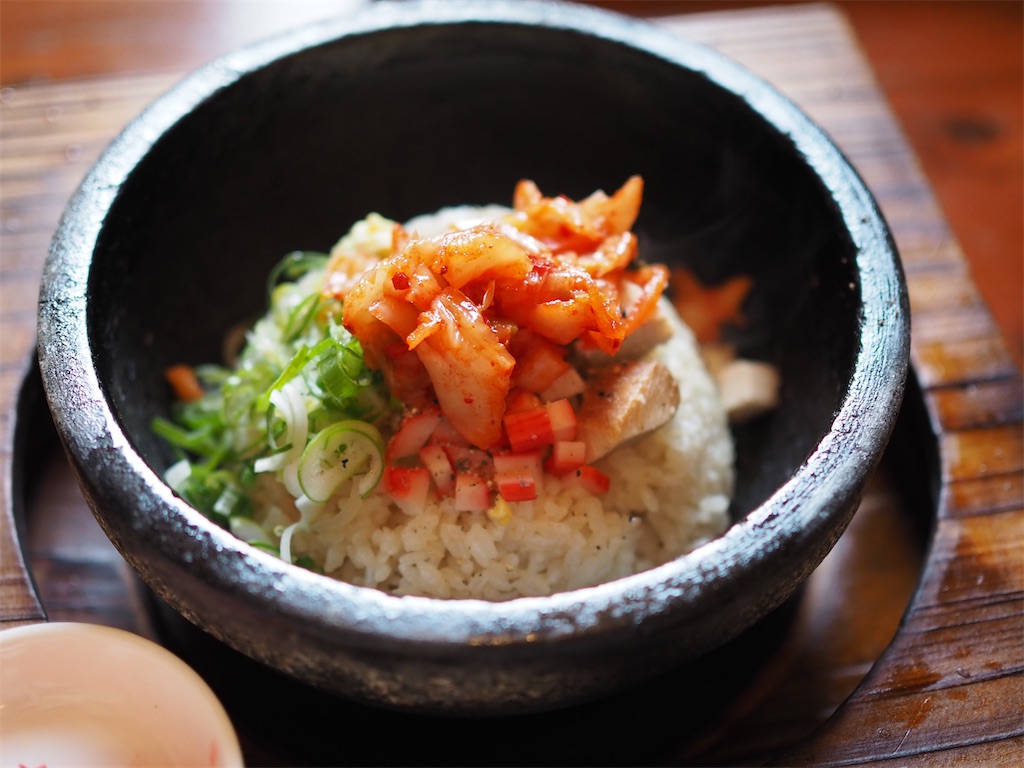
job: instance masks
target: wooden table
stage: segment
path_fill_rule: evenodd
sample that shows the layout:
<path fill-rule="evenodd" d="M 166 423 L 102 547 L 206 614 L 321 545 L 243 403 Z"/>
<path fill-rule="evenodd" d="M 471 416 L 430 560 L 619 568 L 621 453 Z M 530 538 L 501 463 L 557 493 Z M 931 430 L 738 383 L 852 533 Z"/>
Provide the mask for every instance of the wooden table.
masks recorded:
<path fill-rule="evenodd" d="M 894 442 L 851 527 L 799 597 L 725 653 L 742 653 L 748 664 L 732 664 L 717 682 L 688 669 L 670 681 L 690 695 L 673 699 L 672 728 L 651 709 L 647 734 L 623 733 L 621 740 L 640 761 L 682 765 L 780 764 L 1009 765 L 1024 754 L 1024 508 L 1021 378 L 1017 353 L 1020 329 L 1004 319 L 1002 331 L 973 280 L 967 260 L 844 15 L 833 6 L 802 4 L 689 14 L 665 14 L 668 5 L 634 4 L 627 10 L 646 13 L 679 33 L 715 46 L 779 86 L 832 134 L 865 178 L 890 222 L 906 268 L 914 323 L 912 358 L 915 377 Z M 22 3 L 2 0 L 0 14 L 4 30 L 0 130 L 0 331 L 0 422 L 4 497 L 0 520 L 0 623 L 68 619 L 122 626 L 173 646 L 220 684 L 195 638 L 182 642 L 182 628 L 170 629 L 92 520 L 59 453 L 31 372 L 35 294 L 41 260 L 63 204 L 88 166 L 118 129 L 183 72 L 167 68 L 166 47 L 144 38 L 111 50 L 140 47 L 153 52 L 150 71 L 63 70 L 60 77 L 91 74 L 83 79 L 17 83 L 6 76 L 9 20 L 26 11 Z M 240 725 L 249 765 L 319 762 L 297 756 L 287 743 L 261 738 L 233 688 L 217 688 Z M 216 13 L 239 15 L 237 4 L 181 4 L 178 34 Z M 27 570 L 13 539 L 13 514 L 18 513 L 40 602 L 24 589 Z M 424 725 L 348 709 L 346 714 L 369 729 Z M 616 698 L 585 711 L 586 718 L 614 727 L 624 711 Z M 525 735 L 574 721 L 573 712 L 546 722 L 495 724 Z M 71 3 L 73 22 L 88 25 L 108 4 Z M 386 752 L 367 758 L 352 732 L 348 757 L 351 762 L 393 762 Z M 242 41 L 222 38 L 200 44 L 183 36 L 187 55 Z M 564 753 L 565 762 L 597 762 L 582 748 Z M 458 762 L 456 756 L 431 752 L 415 762 Z M 56 3 L 39 3 L 39 14 L 51 14 Z M 661 713 L 666 690 L 654 690 Z"/>

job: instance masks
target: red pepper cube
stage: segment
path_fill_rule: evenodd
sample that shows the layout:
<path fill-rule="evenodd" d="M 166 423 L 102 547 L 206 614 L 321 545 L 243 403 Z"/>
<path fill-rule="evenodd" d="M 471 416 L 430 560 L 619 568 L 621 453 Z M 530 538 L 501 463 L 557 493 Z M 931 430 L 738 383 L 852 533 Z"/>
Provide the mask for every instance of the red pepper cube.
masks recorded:
<path fill-rule="evenodd" d="M 439 495 L 443 496 L 449 494 L 454 489 L 455 473 L 448 455 L 442 446 L 432 443 L 421 448 L 418 454 L 421 463 L 430 474 Z"/>
<path fill-rule="evenodd" d="M 413 414 L 406 417 L 398 430 L 388 443 L 386 454 L 386 461 L 390 462 L 396 459 L 414 455 L 427 443 L 434 431 L 440 423 L 442 418 L 440 412 L 431 410 Z"/>
<path fill-rule="evenodd" d="M 496 474 L 505 474 L 526 473 L 538 478 L 542 472 L 544 452 L 540 449 L 533 451 L 514 453 L 501 452 L 493 454 L 492 459 Z"/>
<path fill-rule="evenodd" d="M 537 488 L 535 476 L 527 472 L 506 472 L 496 474 L 495 480 L 499 494 L 508 502 L 530 501 L 537 498 Z"/>
<path fill-rule="evenodd" d="M 569 399 L 560 399 L 546 404 L 545 408 L 548 412 L 552 435 L 552 442 L 559 441 L 574 441 L 576 437 L 577 425 L 577 418 Z"/>
<path fill-rule="evenodd" d="M 404 467 L 388 466 L 385 471 L 385 490 L 394 502 L 408 515 L 416 515 L 424 510 L 430 485 L 430 474 L 426 469 L 419 467 Z"/>
<path fill-rule="evenodd" d="M 544 465 L 545 470 L 551 474 L 558 476 L 563 476 L 580 468 L 585 464 L 586 452 L 586 444 L 581 441 L 557 441 L 552 445 L 552 450 Z"/>
<path fill-rule="evenodd" d="M 506 432 L 513 452 L 518 453 L 527 452 L 550 445 L 553 440 L 553 435 L 549 410 L 546 406 L 541 406 L 511 413 L 506 413 L 503 420 Z"/>
<path fill-rule="evenodd" d="M 457 472 L 455 480 L 455 494 L 454 501 L 456 511 L 487 511 L 490 507 L 490 491 L 484 478 L 474 474 L 463 472 Z"/>
<path fill-rule="evenodd" d="M 610 484 L 610 479 L 601 471 L 590 465 L 583 465 L 566 476 L 567 481 L 583 488 L 593 495 L 600 495 L 608 491 Z"/>

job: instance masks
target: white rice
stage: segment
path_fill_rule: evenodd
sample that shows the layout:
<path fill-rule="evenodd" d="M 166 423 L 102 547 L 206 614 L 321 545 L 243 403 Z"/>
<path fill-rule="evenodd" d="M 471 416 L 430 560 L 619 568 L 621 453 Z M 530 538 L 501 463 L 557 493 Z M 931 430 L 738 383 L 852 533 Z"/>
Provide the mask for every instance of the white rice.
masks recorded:
<path fill-rule="evenodd" d="M 381 490 L 362 500 L 355 492 L 321 512 L 307 531 L 296 531 L 291 551 L 310 557 L 328 576 L 401 595 L 413 594 L 441 598 L 478 598 L 496 601 L 531 595 L 542 595 L 594 585 L 651 568 L 686 553 L 723 533 L 729 523 L 728 508 L 733 482 L 733 443 L 715 385 L 702 362 L 692 333 L 680 322 L 675 337 L 652 353 L 673 372 L 680 385 L 682 400 L 674 419 L 661 428 L 616 449 L 597 464 L 610 477 L 610 491 L 598 497 L 546 474 L 537 500 L 510 504 L 510 516 L 455 512 L 452 498 L 432 500 L 425 510 L 411 517 L 398 509 Z M 265 529 L 281 528 L 299 518 L 291 497 L 271 475 L 261 476 Z"/>
<path fill-rule="evenodd" d="M 432 499 L 421 513 L 411 516 L 398 509 L 381 489 L 363 500 L 352 490 L 307 516 L 309 528 L 295 527 L 290 546 L 292 555 L 310 557 L 317 568 L 333 578 L 402 595 L 499 600 L 558 592 L 599 584 L 665 563 L 722 534 L 729 525 L 728 508 L 733 486 L 734 450 L 727 419 L 715 385 L 702 360 L 692 332 L 678 318 L 667 299 L 661 299 L 666 315 L 676 320 L 675 336 L 650 354 L 668 367 L 679 383 L 682 401 L 673 419 L 663 427 L 614 450 L 596 465 L 610 477 L 610 490 L 599 497 L 550 475 L 544 475 L 537 500 L 509 504 L 511 515 L 455 511 L 453 498 Z M 257 522 L 280 543 L 280 532 L 301 518 L 293 497 L 276 472 L 257 476 Z M 426 236 L 501 216 L 508 208 L 452 207 L 408 222 L 406 228 Z M 374 260 L 390 250 L 391 222 L 373 214 L 355 226 L 336 246 L 348 253 L 367 253 Z M 291 354 L 267 323 L 257 326 L 248 341 L 267 359 L 286 358 Z M 311 274 L 299 297 L 319 278 Z"/>

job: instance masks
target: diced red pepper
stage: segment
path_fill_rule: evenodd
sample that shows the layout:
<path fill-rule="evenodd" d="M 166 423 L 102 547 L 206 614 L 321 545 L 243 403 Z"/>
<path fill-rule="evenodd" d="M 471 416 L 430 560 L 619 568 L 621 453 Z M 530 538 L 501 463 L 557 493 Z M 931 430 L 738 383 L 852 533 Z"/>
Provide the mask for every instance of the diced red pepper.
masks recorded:
<path fill-rule="evenodd" d="M 561 399 L 548 403 L 545 407 L 548 412 L 551 426 L 552 442 L 559 441 L 574 441 L 576 436 L 577 418 L 569 400 Z"/>
<path fill-rule="evenodd" d="M 499 495 L 507 501 L 529 501 L 537 498 L 537 488 L 535 476 L 528 472 L 513 472 L 497 473 L 495 479 Z"/>
<path fill-rule="evenodd" d="M 566 480 L 571 483 L 578 485 L 594 495 L 599 495 L 607 492 L 610 486 L 610 481 L 607 475 L 602 472 L 591 465 L 583 465 L 574 471 L 566 475 Z"/>
<path fill-rule="evenodd" d="M 410 515 L 421 513 L 425 506 L 430 486 L 430 473 L 422 467 L 408 467 L 388 466 L 385 470 L 384 480 L 386 492 L 403 511 Z"/>
<path fill-rule="evenodd" d="M 517 453 L 526 452 L 549 445 L 553 440 L 553 434 L 549 409 L 545 405 L 525 410 L 505 414 L 503 421 L 512 450 Z"/>
<path fill-rule="evenodd" d="M 455 482 L 455 493 L 454 502 L 456 511 L 485 511 L 490 508 L 490 491 L 484 478 L 474 474 L 465 472 L 457 472 Z"/>
<path fill-rule="evenodd" d="M 586 454 L 586 444 L 581 441 L 557 441 L 553 444 L 551 453 L 544 464 L 545 471 L 557 476 L 563 476 L 578 469 L 584 465 Z"/>
<path fill-rule="evenodd" d="M 415 454 L 427 443 L 434 431 L 440 423 L 442 418 L 440 412 L 431 410 L 413 414 L 406 417 L 401 426 L 389 442 L 386 453 L 387 462 Z"/>
<path fill-rule="evenodd" d="M 418 453 L 420 461 L 430 474 L 438 493 L 443 496 L 448 494 L 454 489 L 455 473 L 445 449 L 434 443 L 424 446 Z"/>
<path fill-rule="evenodd" d="M 177 398 L 182 401 L 189 402 L 201 399 L 204 395 L 204 391 L 193 368 L 187 365 L 182 364 L 169 367 L 165 372 L 165 377 L 173 389 Z"/>
<path fill-rule="evenodd" d="M 512 473 L 521 473 L 526 472 L 537 478 L 541 473 L 543 466 L 543 451 L 539 449 L 533 451 L 514 453 L 493 453 L 493 460 L 495 474 Z"/>

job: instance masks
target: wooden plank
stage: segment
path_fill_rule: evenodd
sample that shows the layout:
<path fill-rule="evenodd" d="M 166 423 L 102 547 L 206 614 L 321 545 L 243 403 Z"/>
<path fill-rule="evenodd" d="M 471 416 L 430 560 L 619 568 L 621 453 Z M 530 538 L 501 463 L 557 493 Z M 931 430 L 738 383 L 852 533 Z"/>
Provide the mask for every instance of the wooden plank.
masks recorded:
<path fill-rule="evenodd" d="M 955 339 L 960 340 L 975 339 L 992 335 L 992 317 L 984 305 L 978 303 L 931 311 L 924 322 L 924 318 L 916 323 L 914 337 L 917 344 L 934 343 Z"/>
<path fill-rule="evenodd" d="M 961 430 L 944 434 L 941 443 L 942 469 L 944 477 L 950 482 L 968 479 L 979 479 L 994 476 L 1020 474 L 1024 469 L 1024 457 L 1019 422 L 992 427 Z"/>
<path fill-rule="evenodd" d="M 966 339 L 955 338 L 933 341 L 924 341 L 914 344 L 914 365 L 919 380 L 926 389 L 954 386 L 963 386 L 981 381 L 1013 377 L 1019 374 L 1004 342 L 990 322 L 986 334 Z"/>
<path fill-rule="evenodd" d="M 975 382 L 967 386 L 934 390 L 930 395 L 931 407 L 937 426 L 943 431 L 954 431 L 1020 423 L 1024 417 L 1024 404 L 1020 397 L 1020 390 L 1016 376 L 1000 379 Z"/>
<path fill-rule="evenodd" d="M 949 483 L 944 489 L 946 502 L 944 510 L 947 517 L 968 517 L 1018 509 L 1024 507 L 1024 477 L 1019 472 L 981 477 L 974 477 Z"/>

